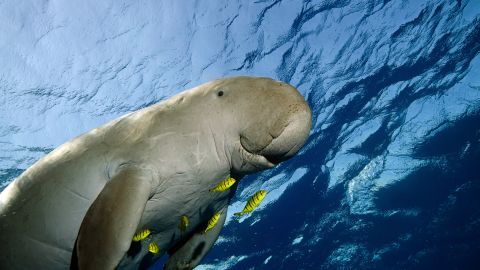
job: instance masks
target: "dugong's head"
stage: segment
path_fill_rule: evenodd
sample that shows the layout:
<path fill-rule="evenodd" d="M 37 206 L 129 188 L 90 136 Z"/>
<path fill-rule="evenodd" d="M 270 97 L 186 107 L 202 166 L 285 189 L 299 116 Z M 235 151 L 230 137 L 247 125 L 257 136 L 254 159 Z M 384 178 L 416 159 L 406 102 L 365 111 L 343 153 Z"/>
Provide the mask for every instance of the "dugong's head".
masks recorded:
<path fill-rule="evenodd" d="M 172 105 L 183 103 L 185 111 L 180 119 L 188 119 L 194 131 L 203 130 L 208 133 L 208 138 L 213 138 L 216 149 L 217 158 L 211 160 L 218 160 L 228 167 L 230 172 L 239 175 L 246 174 L 270 168 L 296 154 L 306 141 L 311 127 L 311 110 L 299 92 L 292 85 L 267 78 L 247 77 L 233 77 L 209 82 L 178 96 Z M 202 257 L 208 249 L 204 243 L 186 245 L 172 255 L 163 269 L 191 269 L 200 263 Z"/>
<path fill-rule="evenodd" d="M 225 144 L 230 154 L 230 160 L 231 170 L 236 173 L 243 174 L 250 173 L 270 168 L 296 154 L 306 141 L 311 127 L 311 110 L 298 90 L 286 83 L 267 78 L 251 77 L 233 77 L 214 81 L 205 85 L 204 97 L 208 99 L 207 106 L 209 106 L 209 117 L 213 121 L 209 124 L 225 131 Z"/>

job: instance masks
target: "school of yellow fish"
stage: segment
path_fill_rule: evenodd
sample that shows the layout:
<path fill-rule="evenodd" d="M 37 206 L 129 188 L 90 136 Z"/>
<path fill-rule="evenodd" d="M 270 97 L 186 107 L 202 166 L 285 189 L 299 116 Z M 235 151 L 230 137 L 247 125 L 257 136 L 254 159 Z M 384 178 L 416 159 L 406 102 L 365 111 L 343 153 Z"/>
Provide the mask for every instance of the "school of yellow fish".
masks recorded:
<path fill-rule="evenodd" d="M 267 194 L 267 190 L 260 190 L 254 194 L 250 197 L 242 211 L 234 214 L 236 216 L 241 216 L 250 213 L 258 207 Z M 221 181 L 213 188 L 208 191 L 210 192 L 223 192 L 227 190 L 235 184 L 236 180 L 230 177 L 226 179 Z M 146 239 L 152 232 L 146 228 L 141 230 L 134 234 L 132 241 L 134 242 L 138 242 Z M 206 233 L 210 230 L 214 228 L 220 218 L 221 212 L 216 212 L 210 219 L 207 223 L 207 225 L 203 232 Z M 189 220 L 188 216 L 184 215 L 180 217 L 180 222 L 177 228 L 183 233 L 187 231 L 189 224 Z M 148 251 L 154 255 L 158 254 L 160 250 L 158 246 L 155 242 L 150 242 L 148 245 Z"/>

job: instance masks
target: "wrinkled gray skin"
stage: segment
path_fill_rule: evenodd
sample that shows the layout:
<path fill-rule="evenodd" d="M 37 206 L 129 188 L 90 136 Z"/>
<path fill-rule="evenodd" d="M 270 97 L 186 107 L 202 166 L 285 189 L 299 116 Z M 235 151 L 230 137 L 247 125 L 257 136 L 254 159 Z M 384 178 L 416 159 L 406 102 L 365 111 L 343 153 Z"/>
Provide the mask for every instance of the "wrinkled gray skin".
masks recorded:
<path fill-rule="evenodd" d="M 168 251 L 172 253 L 165 269 L 191 269 L 197 265 L 218 237 L 226 215 L 229 199 L 237 187 L 221 193 L 208 192 L 220 181 L 232 175 L 239 176 L 267 169 L 292 156 L 303 146 L 311 127 L 311 111 L 299 92 L 290 85 L 266 78 L 244 77 L 233 77 L 210 82 L 179 94 L 166 101 L 129 114 L 67 142 L 37 162 L 8 186 L 0 195 L 0 269 L 68 269 L 72 262 L 72 268 L 89 269 L 135 269 L 144 268 L 154 262 L 161 254 L 154 257 L 146 251 L 149 242 L 156 241 L 162 253 Z M 152 235 L 138 244 L 132 244 L 131 240 L 135 232 L 143 228 L 150 228 Z M 209 219 L 217 211 L 223 212 L 215 228 L 202 235 Z M 182 215 L 188 215 L 190 224 L 186 232 L 180 232 L 178 225 Z"/>

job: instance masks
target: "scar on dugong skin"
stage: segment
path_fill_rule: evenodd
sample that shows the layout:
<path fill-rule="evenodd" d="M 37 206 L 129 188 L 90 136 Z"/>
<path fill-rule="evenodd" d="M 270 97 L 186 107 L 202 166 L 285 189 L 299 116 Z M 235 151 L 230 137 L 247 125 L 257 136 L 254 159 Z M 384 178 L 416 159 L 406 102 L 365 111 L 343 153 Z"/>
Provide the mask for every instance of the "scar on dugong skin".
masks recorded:
<path fill-rule="evenodd" d="M 0 269 L 65 269 L 69 268 L 92 269 L 138 269 L 154 262 L 145 262 L 149 244 L 154 245 L 157 258 L 168 251 L 171 255 L 165 269 L 191 269 L 197 265 L 216 241 L 225 220 L 228 204 L 236 189 L 237 183 L 222 192 L 209 192 L 221 181 L 230 177 L 240 180 L 243 175 L 271 168 L 296 154 L 306 141 L 311 127 L 311 111 L 301 94 L 291 85 L 267 78 L 249 77 L 232 77 L 212 81 L 181 93 L 165 101 L 128 114 L 66 142 L 34 164 L 10 184 L 0 195 Z M 148 233 L 137 242 L 137 252 L 128 253 L 135 232 L 148 228 Z M 215 213 L 220 213 L 214 227 L 205 232 L 205 226 Z M 188 217 L 188 225 L 181 230 L 178 225 L 182 216 Z"/>

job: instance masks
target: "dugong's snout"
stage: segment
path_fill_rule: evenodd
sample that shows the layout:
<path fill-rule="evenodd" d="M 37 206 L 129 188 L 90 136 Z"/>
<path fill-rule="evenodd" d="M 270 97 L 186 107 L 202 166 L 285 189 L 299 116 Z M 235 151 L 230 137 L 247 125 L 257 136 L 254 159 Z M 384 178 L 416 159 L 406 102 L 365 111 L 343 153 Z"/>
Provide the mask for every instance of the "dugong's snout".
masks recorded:
<path fill-rule="evenodd" d="M 310 109 L 306 103 L 302 104 L 297 104 L 293 105 L 295 112 L 290 117 L 287 125 L 280 134 L 272 140 L 270 144 L 262 150 L 258 153 L 264 157 L 273 164 L 277 164 L 288 159 L 297 153 L 301 149 L 308 137 L 311 127 L 311 114 Z"/>
<path fill-rule="evenodd" d="M 311 127 L 311 111 L 307 103 L 303 100 L 297 100 L 287 105 L 287 119 L 283 129 L 279 135 L 273 137 L 271 142 L 263 149 L 259 153 L 272 163 L 277 164 L 288 159 L 297 153 L 302 148 L 308 137 Z M 293 87 L 289 87 L 291 92 L 292 90 L 297 97 L 299 95 L 298 91 Z"/>
<path fill-rule="evenodd" d="M 297 89 L 286 83 L 276 81 L 269 79 L 262 78 L 263 87 L 257 92 L 252 91 L 252 95 L 256 97 L 256 108 L 251 110 L 250 121 L 248 127 L 243 129 L 240 135 L 240 143 L 241 145 L 240 154 L 242 162 L 234 157 L 233 161 L 234 168 L 239 167 L 239 171 L 248 172 L 258 171 L 264 169 L 270 168 L 283 161 L 287 160 L 298 152 L 305 143 L 309 135 L 312 123 L 312 114 L 309 106 Z"/>

